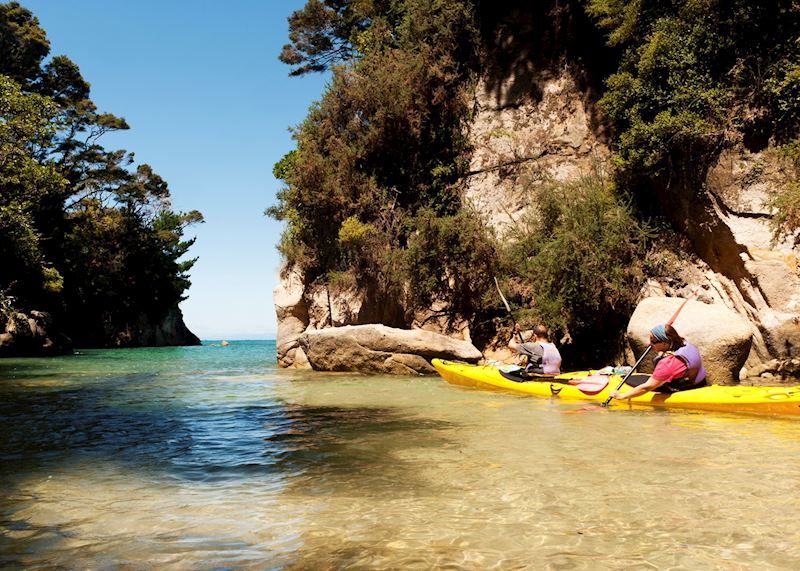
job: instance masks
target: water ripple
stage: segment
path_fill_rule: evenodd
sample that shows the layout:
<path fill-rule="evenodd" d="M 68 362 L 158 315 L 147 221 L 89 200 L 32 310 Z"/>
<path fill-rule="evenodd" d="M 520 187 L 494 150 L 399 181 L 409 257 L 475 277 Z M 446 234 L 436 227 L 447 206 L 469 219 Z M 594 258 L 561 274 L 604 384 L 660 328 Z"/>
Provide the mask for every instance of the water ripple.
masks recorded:
<path fill-rule="evenodd" d="M 629 568 L 800 569 L 800 483 L 800 422 L 726 415 L 615 410 L 600 414 L 562 415 L 559 403 L 456 388 L 433 378 L 381 378 L 274 370 L 274 345 L 238 344 L 230 352 L 218 347 L 89 352 L 74 359 L 0 363 L 0 568 L 333 569 L 612 569 Z"/>

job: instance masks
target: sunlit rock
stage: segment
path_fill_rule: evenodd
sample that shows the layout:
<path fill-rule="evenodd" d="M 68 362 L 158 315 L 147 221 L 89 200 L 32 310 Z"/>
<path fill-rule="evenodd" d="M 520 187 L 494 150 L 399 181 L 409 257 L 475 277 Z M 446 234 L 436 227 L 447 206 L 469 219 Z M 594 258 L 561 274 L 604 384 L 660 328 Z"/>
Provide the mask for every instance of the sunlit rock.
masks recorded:
<path fill-rule="evenodd" d="M 721 304 L 707 304 L 691 299 L 683 308 L 674 322 L 673 326 L 680 335 L 698 347 L 708 374 L 707 378 L 710 384 L 738 384 L 739 374 L 749 354 L 752 342 L 752 326 L 737 314 Z M 632 364 L 642 354 L 649 343 L 649 332 L 652 327 L 666 322 L 673 316 L 684 300 L 680 298 L 652 297 L 641 301 L 632 315 L 627 330 L 628 340 L 632 353 L 627 356 Z M 639 368 L 641 372 L 652 372 L 653 368 L 652 360 L 648 356 Z"/>
<path fill-rule="evenodd" d="M 29 315 L 16 312 L 7 318 L 0 329 L 0 356 L 25 356 L 56 355 L 66 353 L 71 350 L 71 343 L 69 339 L 53 329 L 53 322 L 51 316 L 46 312 L 33 310 Z"/>
<path fill-rule="evenodd" d="M 483 356 L 471 343 L 429 331 L 396 329 L 376 324 L 348 326 L 307 331 L 297 340 L 313 369 L 328 371 L 352 371 L 391 374 L 421 374 L 436 373 L 428 362 L 434 357 L 476 362 Z"/>

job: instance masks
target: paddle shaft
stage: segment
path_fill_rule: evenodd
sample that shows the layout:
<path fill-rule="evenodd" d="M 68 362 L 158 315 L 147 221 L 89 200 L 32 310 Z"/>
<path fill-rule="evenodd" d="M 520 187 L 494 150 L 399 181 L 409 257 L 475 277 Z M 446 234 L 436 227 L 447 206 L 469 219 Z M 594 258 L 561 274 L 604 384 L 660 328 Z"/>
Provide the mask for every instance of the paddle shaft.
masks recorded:
<path fill-rule="evenodd" d="M 628 379 L 636 370 L 643 360 L 649 353 L 653 346 L 648 345 L 648 347 L 630 371 L 625 376 L 616 388 L 618 392 Z M 682 303 L 675 312 L 672 317 L 668 320 L 667 325 L 672 325 L 686 304 L 696 293 L 694 290 Z M 608 407 L 613 397 L 609 396 L 601 405 L 605 407 Z"/>
<path fill-rule="evenodd" d="M 649 344 L 645 351 L 637 361 L 631 370 L 626 374 L 618 385 L 615 390 L 619 391 L 620 389 L 630 377 L 637 369 L 641 363 L 649 353 L 652 348 Z M 610 402 L 613 397 L 609 396 L 602 404 L 603 407 L 608 407 Z"/>
<path fill-rule="evenodd" d="M 521 334 L 521 332 L 516 330 L 516 322 L 511 311 L 510 306 L 500 288 L 498 280 L 495 275 L 494 279 L 496 286 L 498 292 L 505 307 L 512 322 L 513 329 L 517 334 L 521 343 L 524 343 L 524 340 Z"/>

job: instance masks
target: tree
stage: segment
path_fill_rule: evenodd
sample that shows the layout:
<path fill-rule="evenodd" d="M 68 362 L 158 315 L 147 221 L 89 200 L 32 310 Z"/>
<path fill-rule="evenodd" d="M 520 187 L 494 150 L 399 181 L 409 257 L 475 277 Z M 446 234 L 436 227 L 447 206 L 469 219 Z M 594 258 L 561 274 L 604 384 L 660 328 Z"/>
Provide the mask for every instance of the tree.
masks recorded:
<path fill-rule="evenodd" d="M 42 251 L 42 235 L 36 224 L 36 218 L 48 196 L 61 195 L 67 182 L 53 165 L 41 164 L 35 159 L 34 150 L 49 141 L 55 129 L 56 106 L 47 98 L 37 95 L 23 93 L 19 85 L 9 77 L 0 75 L 0 190 L 0 258 L 3 268 L 0 278 L 0 291 L 4 297 L 11 297 L 25 304 L 39 301 L 43 292 L 57 292 L 61 286 L 60 276 Z"/>
<path fill-rule="evenodd" d="M 39 25 L 38 19 L 28 10 L 24 8 L 17 2 L 12 2 L 5 4 L 0 4 L 0 68 L 2 73 L 18 83 L 24 83 L 40 75 L 40 66 L 42 61 L 51 50 L 44 31 Z"/>
<path fill-rule="evenodd" d="M 331 1 L 311 0 L 290 18 L 290 44 L 280 58 L 296 67 L 292 74 L 331 68 L 331 85 L 294 133 L 298 146 L 275 166 L 274 173 L 287 183 L 268 213 L 288 223 L 279 248 L 289 263 L 301 267 L 310 281 L 350 273 L 358 284 L 377 283 L 382 292 L 413 291 L 413 303 L 429 303 L 433 296 L 451 301 L 453 313 L 474 314 L 477 303 L 464 292 L 470 291 L 469 278 L 485 273 L 483 267 L 493 257 L 478 259 L 469 248 L 473 226 L 459 233 L 454 226 L 469 219 L 460 215 L 459 187 L 463 184 L 469 147 L 465 133 L 470 111 L 469 88 L 477 70 L 478 38 L 472 4 L 453 0 Z M 411 260 L 426 261 L 425 248 L 445 248 L 444 240 L 464 239 L 464 246 L 446 254 L 455 282 L 439 282 L 431 287 Z M 417 236 L 415 224 L 424 220 L 431 231 Z M 473 284 L 478 290 L 487 283 L 483 278 Z M 403 285 L 408 279 L 413 283 L 410 289 Z"/>
<path fill-rule="evenodd" d="M 355 51 L 350 41 L 350 37 L 357 24 L 351 17 L 350 0 L 310 0 L 303 8 L 293 13 L 289 20 L 289 38 L 291 43 L 285 45 L 279 57 L 282 62 L 295 67 L 289 75 L 300 75 L 314 71 L 325 71 L 333 62 L 350 59 Z"/>
<path fill-rule="evenodd" d="M 171 211 L 168 184 L 147 165 L 134 166 L 134 155 L 123 150 L 106 150 L 99 141 L 106 132 L 130 128 L 122 117 L 99 112 L 90 97 L 90 88 L 76 64 L 64 55 L 48 58 L 49 46 L 44 32 L 31 12 L 14 2 L 0 5 L 0 107 L 2 111 L 0 164 L 0 229 L 5 272 L 0 289 L 21 308 L 48 309 L 60 317 L 76 341 L 104 345 L 144 315 L 156 322 L 178 304 L 189 286 L 188 273 L 195 260 L 179 261 L 194 241 L 181 240 L 187 226 L 203 221 L 199 212 L 179 213 Z"/>

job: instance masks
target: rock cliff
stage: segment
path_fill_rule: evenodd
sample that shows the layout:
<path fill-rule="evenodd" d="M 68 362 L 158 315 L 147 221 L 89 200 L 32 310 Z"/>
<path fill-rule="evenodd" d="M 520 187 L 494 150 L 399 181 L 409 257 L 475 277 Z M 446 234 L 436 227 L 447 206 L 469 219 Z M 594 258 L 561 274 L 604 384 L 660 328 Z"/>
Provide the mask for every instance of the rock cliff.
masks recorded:
<path fill-rule="evenodd" d="M 743 134 L 732 134 L 724 141 L 715 160 L 690 177 L 648 181 L 644 193 L 667 214 L 673 227 L 689 239 L 685 260 L 676 262 L 675 275 L 646 283 L 640 297 L 685 296 L 697 288 L 697 300 L 727 308 L 740 316 L 752 335 L 752 344 L 744 368 L 756 369 L 772 359 L 785 360 L 800 356 L 800 253 L 797 236 L 774 240 L 768 198 L 785 185 L 789 177 L 768 141 L 754 142 Z M 536 207 L 535 184 L 548 180 L 567 181 L 605 168 L 611 155 L 601 123 L 596 120 L 596 96 L 586 69 L 591 63 L 536 67 L 533 58 L 525 60 L 526 52 L 513 48 L 513 40 L 505 52 L 516 54 L 514 64 L 505 66 L 501 73 L 490 69 L 475 89 L 470 139 L 474 150 L 462 200 L 481 214 L 502 239 L 513 240 L 514 223 L 527 209 Z M 298 340 L 303 332 L 324 327 L 384 321 L 376 316 L 386 303 L 373 300 L 366 292 L 344 292 L 322 295 L 303 282 L 303 277 L 287 268 L 275 293 L 278 322 L 278 358 L 281 366 L 309 366 Z M 445 331 L 436 321 L 419 316 L 415 323 L 404 324 Z M 458 336 L 469 341 L 471 332 L 462 326 Z"/>
<path fill-rule="evenodd" d="M 71 341 L 66 337 L 53 329 L 53 320 L 47 312 L 31 311 L 29 315 L 16 312 L 7 318 L 0 333 L 0 356 L 51 356 L 68 353 L 71 349 Z"/>
<path fill-rule="evenodd" d="M 31 311 L 29 315 L 16 312 L 6 320 L 0 335 L 0 356 L 52 356 L 71 352 L 74 342 L 61 332 L 50 315 L 45 312 Z M 160 321 L 155 322 L 143 315 L 136 322 L 121 329 L 110 326 L 102 342 L 78 341 L 78 345 L 91 346 L 119 347 L 168 346 L 199 345 L 201 341 L 186 327 L 181 310 L 176 308 L 167 313 Z"/>
<path fill-rule="evenodd" d="M 767 146 L 755 151 L 747 148 L 742 140 L 733 139 L 697 184 L 668 185 L 656 180 L 654 191 L 675 226 L 691 240 L 695 261 L 685 262 L 673 279 L 648 283 L 641 296 L 686 295 L 699 286 L 701 301 L 720 304 L 738 313 L 749 325 L 754 341 L 745 366 L 751 369 L 771 359 L 788 359 L 800 355 L 800 255 L 794 236 L 775 241 L 770 224 L 771 213 L 767 205 L 770 196 L 788 182 L 778 156 Z M 504 84 L 491 91 L 483 83 L 476 92 L 476 116 L 472 134 L 476 149 L 465 199 L 487 214 L 487 219 L 501 235 L 508 235 L 514 221 L 526 208 L 535 207 L 535 198 L 524 191 L 531 179 L 549 177 L 563 182 L 600 166 L 610 154 L 599 132 L 591 126 L 591 110 L 577 78 L 565 69 L 562 74 L 539 81 L 541 96 L 537 99 L 504 88 Z M 519 78 L 509 77 L 504 82 L 519 84 Z"/>
<path fill-rule="evenodd" d="M 179 308 L 173 308 L 160 320 L 155 321 L 142 314 L 136 322 L 109 336 L 112 346 L 125 347 L 168 346 L 201 345 L 198 337 L 188 329 L 184 322 L 182 313 Z"/>

